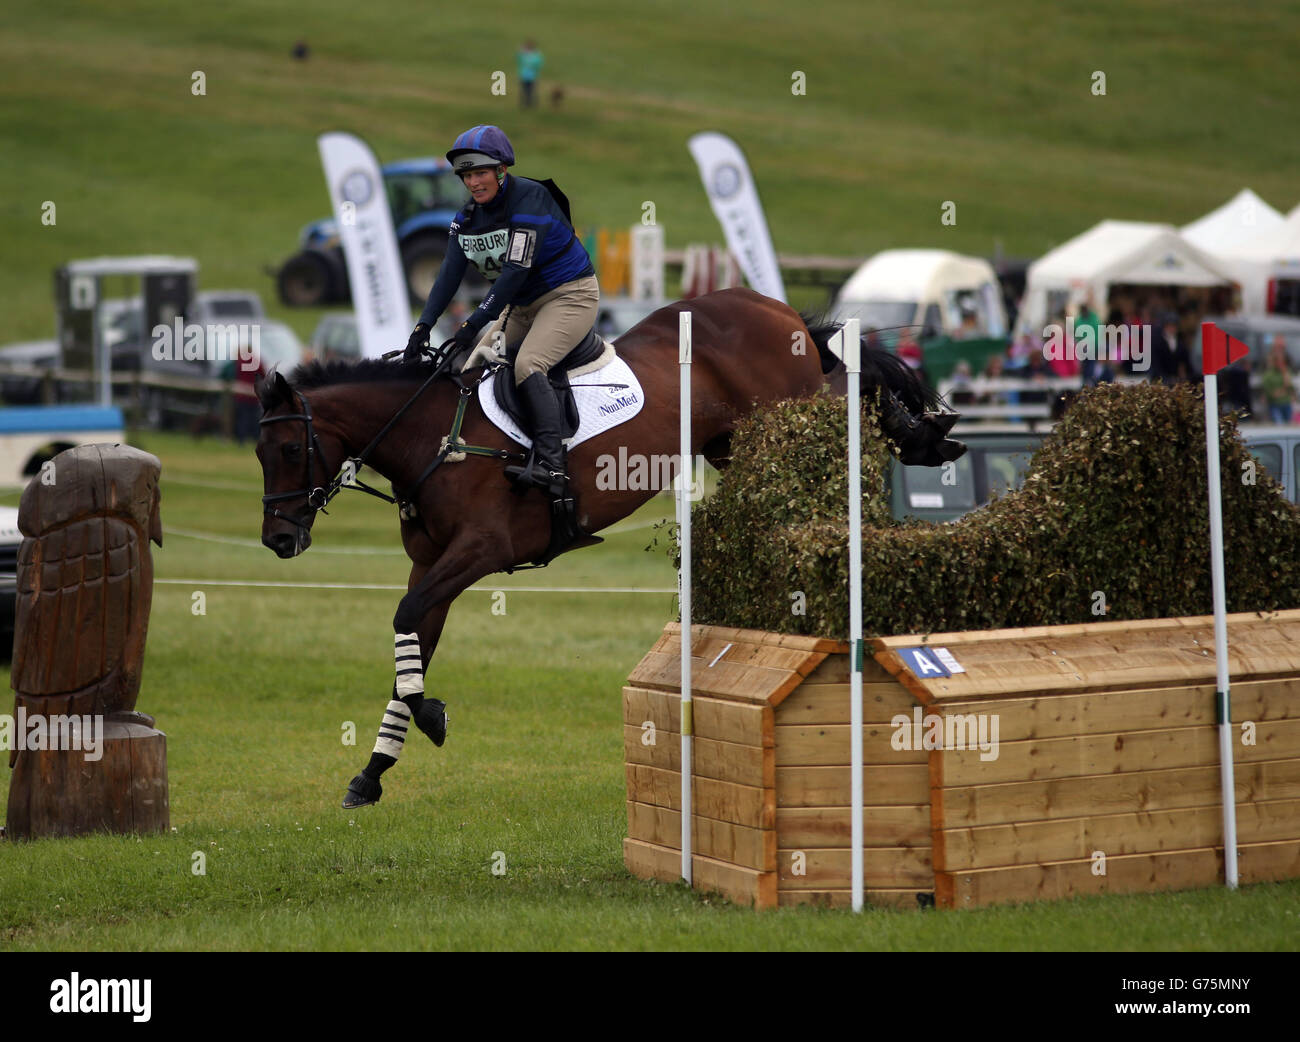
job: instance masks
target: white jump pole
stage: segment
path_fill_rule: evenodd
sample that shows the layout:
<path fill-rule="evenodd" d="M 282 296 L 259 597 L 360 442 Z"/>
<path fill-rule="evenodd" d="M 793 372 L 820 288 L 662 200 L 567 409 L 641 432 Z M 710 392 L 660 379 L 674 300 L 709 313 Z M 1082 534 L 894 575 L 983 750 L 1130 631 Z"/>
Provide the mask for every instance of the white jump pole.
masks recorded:
<path fill-rule="evenodd" d="M 692 771 L 693 703 L 691 693 L 691 534 L 690 495 L 692 454 L 691 441 L 691 312 L 683 311 L 679 314 L 680 431 L 677 504 L 681 558 L 679 574 L 679 593 L 681 613 L 681 684 L 680 715 L 681 743 L 681 874 L 688 886 L 693 882 L 692 865 Z"/>
<path fill-rule="evenodd" d="M 1237 838 L 1235 806 L 1234 758 L 1227 651 L 1226 606 L 1218 431 L 1217 374 L 1205 373 L 1205 421 L 1207 445 L 1207 472 L 1210 512 L 1211 555 L 1216 669 L 1216 716 L 1218 721 L 1221 765 L 1221 796 L 1223 808 L 1225 881 L 1228 888 L 1236 889 L 1238 885 Z"/>
<path fill-rule="evenodd" d="M 854 912 L 861 912 L 864 902 L 863 694 L 862 585 L 861 506 L 860 379 L 860 319 L 852 318 L 846 322 L 840 333 L 843 360 L 847 368 L 848 440 L 849 545 L 851 748 L 851 903 Z"/>

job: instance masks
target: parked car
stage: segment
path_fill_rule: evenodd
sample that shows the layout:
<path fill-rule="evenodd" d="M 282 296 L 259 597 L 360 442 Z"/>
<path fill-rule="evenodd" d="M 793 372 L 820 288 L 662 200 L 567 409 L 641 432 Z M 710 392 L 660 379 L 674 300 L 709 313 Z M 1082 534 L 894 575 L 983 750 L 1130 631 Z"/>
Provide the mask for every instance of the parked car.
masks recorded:
<path fill-rule="evenodd" d="M 1265 469 L 1284 487 L 1288 500 L 1293 503 L 1300 503 L 1300 426 L 1268 425 L 1251 425 L 1241 428 L 1247 445 Z"/>
<path fill-rule="evenodd" d="M 265 318 L 265 312 L 259 292 L 247 290 L 215 290 L 198 292 L 188 318 L 194 322 L 226 322 L 246 320 L 259 320 Z"/>
<path fill-rule="evenodd" d="M 422 304 L 427 298 L 446 252 L 450 223 L 469 198 L 465 187 L 444 158 L 425 157 L 386 164 L 382 169 L 397 242 L 412 302 Z M 346 265 L 335 220 L 331 217 L 310 222 L 301 232 L 298 251 L 283 264 L 276 275 L 278 292 L 283 303 L 290 306 L 320 306 L 351 301 Z M 471 266 L 465 282 L 480 289 L 486 284 Z"/>
<path fill-rule="evenodd" d="M 967 429 L 957 428 L 952 435 L 968 444 L 968 452 L 956 462 L 951 483 L 944 482 L 944 468 L 904 466 L 891 459 L 889 479 L 892 515 L 899 520 L 909 517 L 938 522 L 954 520 L 990 501 L 993 495 L 1021 488 L 1031 459 L 1047 432 L 1010 427 Z M 1288 502 L 1300 505 L 1300 426 L 1242 425 L 1243 440 L 1260 465 L 1282 485 Z"/>
<path fill-rule="evenodd" d="M 149 386 L 142 391 L 142 420 L 148 426 L 161 429 L 214 426 L 218 403 L 211 391 Z M 209 345 L 204 344 L 204 358 L 189 360 L 181 358 L 156 359 L 150 351 L 143 352 L 141 363 L 145 371 L 178 376 L 228 380 L 236 379 L 243 355 L 248 349 L 249 340 L 241 338 L 212 345 L 212 354 L 220 357 L 207 358 Z M 228 325 L 252 333 L 252 327 L 256 325 L 261 367 L 264 372 L 274 367 L 287 374 L 305 359 L 305 349 L 294 331 L 282 322 L 262 318 L 255 322 L 228 321 Z"/>
<path fill-rule="evenodd" d="M 16 609 L 16 576 L 18 553 L 23 537 L 18 528 L 18 511 L 15 507 L 0 507 L 0 661 L 9 661 L 12 655 Z"/>
<path fill-rule="evenodd" d="M 10 344 L 0 348 L 0 365 L 8 365 L 49 369 L 57 367 L 60 357 L 60 348 L 57 340 L 51 339 Z M 0 399 L 7 404 L 22 405 L 41 404 L 43 378 L 36 375 L 21 375 L 6 373 L 0 376 Z"/>
<path fill-rule="evenodd" d="M 326 361 L 337 359 L 353 360 L 361 357 L 361 345 L 354 313 L 344 313 L 328 314 L 321 319 L 308 341 L 307 348 L 317 360 Z"/>
<path fill-rule="evenodd" d="M 968 451 L 950 469 L 943 467 L 904 466 L 892 458 L 889 475 L 891 512 L 898 521 L 908 517 L 937 522 L 954 520 L 989 501 L 993 495 L 1021 488 L 1030 459 L 1043 440 L 1045 431 L 1011 426 L 993 428 L 981 426 L 978 430 L 955 428 L 952 436 L 967 443 Z"/>
<path fill-rule="evenodd" d="M 292 328 L 281 322 L 264 319 L 260 324 L 260 340 L 261 356 L 260 361 L 263 369 L 277 368 L 286 374 L 303 362 L 305 355 L 304 346 Z"/>
<path fill-rule="evenodd" d="M 138 298 L 107 298 L 100 303 L 101 337 L 112 353 L 112 365 L 114 369 L 133 368 L 133 359 L 143 334 L 143 305 Z M 0 364 L 49 369 L 57 368 L 62 362 L 63 352 L 57 338 L 10 344 L 0 348 Z M 42 377 L 7 374 L 0 377 L 0 397 L 6 404 L 25 405 L 42 403 Z"/>
<path fill-rule="evenodd" d="M 1002 338 L 1008 330 L 998 277 L 988 261 L 943 250 L 923 249 L 891 249 L 878 253 L 859 267 L 839 291 L 831 313 L 838 322 L 855 316 L 861 320 L 863 331 L 917 326 L 916 335 L 922 338 L 947 335 L 971 338 Z"/>

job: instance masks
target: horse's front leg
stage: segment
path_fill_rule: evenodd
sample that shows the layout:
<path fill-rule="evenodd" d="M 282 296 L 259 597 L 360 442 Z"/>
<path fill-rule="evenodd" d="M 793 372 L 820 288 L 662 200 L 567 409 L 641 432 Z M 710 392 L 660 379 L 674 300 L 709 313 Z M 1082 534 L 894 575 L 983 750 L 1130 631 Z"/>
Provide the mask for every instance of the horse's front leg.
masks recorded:
<path fill-rule="evenodd" d="M 497 565 L 485 563 L 488 556 L 479 548 L 471 550 L 462 547 L 458 553 L 453 547 L 429 569 L 413 568 L 409 591 L 403 598 L 394 617 L 394 662 L 395 678 L 390 700 L 385 709 L 369 764 L 350 783 L 342 805 L 346 810 L 378 802 L 382 792 L 380 776 L 399 759 L 412 722 L 440 747 L 446 737 L 447 719 L 445 702 L 424 695 L 424 674 L 439 640 L 452 599 L 475 581 L 497 569 Z"/>

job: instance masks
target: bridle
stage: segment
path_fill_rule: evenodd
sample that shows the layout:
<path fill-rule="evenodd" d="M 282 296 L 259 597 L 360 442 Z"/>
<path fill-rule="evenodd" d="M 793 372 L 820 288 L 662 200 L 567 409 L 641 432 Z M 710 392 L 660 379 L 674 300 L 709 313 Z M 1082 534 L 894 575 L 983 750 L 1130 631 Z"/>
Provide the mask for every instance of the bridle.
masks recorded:
<path fill-rule="evenodd" d="M 467 402 L 475 386 L 490 374 L 486 369 L 474 384 L 468 384 L 449 371 L 451 341 L 447 341 L 439 349 L 433 371 L 408 400 L 378 432 L 359 455 L 345 459 L 346 466 L 324 484 L 313 484 L 318 464 L 327 476 L 332 473 L 315 430 L 309 400 L 297 388 L 292 391 L 301 404 L 301 412 L 275 416 L 262 416 L 260 425 L 300 419 L 305 425 L 307 455 L 304 487 L 289 491 L 263 495 L 264 515 L 288 521 L 304 532 L 308 532 L 317 512 L 328 513 L 326 507 L 342 489 L 349 488 L 368 493 L 400 508 L 403 518 L 414 517 L 413 503 L 416 490 L 451 455 L 457 452 L 462 459 L 468 454 L 487 456 L 504 460 L 524 460 L 523 456 L 506 450 L 466 445 L 459 437 Z M 357 476 L 377 445 L 430 385 L 440 378 L 449 379 L 459 387 L 459 399 L 451 433 L 444 440 L 437 455 L 410 486 L 399 493 L 401 498 L 387 495 L 361 481 Z M 304 497 L 310 513 L 299 517 L 285 513 L 273 504 Z"/>
<path fill-rule="evenodd" d="M 328 489 L 323 485 L 312 485 L 318 459 L 327 476 L 330 471 L 314 426 L 309 401 L 296 389 L 295 394 L 301 404 L 302 412 L 276 416 L 262 417 L 259 422 L 263 425 L 285 421 L 302 420 L 306 426 L 307 455 L 306 468 L 306 487 L 285 492 L 263 495 L 264 515 L 288 521 L 304 531 L 308 531 L 317 511 L 323 511 L 343 485 L 342 477 L 337 477 L 327 482 Z M 271 504 L 304 497 L 310 510 L 305 521 L 300 517 L 288 515 Z"/>

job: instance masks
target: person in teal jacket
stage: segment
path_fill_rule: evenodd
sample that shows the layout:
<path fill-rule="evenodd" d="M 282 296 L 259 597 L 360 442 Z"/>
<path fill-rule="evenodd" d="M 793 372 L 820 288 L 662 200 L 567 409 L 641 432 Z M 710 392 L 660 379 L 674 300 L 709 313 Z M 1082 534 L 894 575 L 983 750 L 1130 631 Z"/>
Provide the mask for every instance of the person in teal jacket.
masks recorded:
<path fill-rule="evenodd" d="M 533 107 L 536 103 L 534 91 L 539 72 L 544 62 L 544 58 L 541 52 L 537 50 L 535 42 L 531 38 L 526 40 L 516 56 L 519 81 L 522 88 L 521 107 Z"/>

